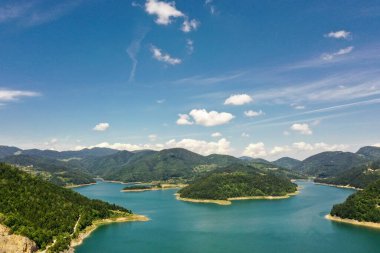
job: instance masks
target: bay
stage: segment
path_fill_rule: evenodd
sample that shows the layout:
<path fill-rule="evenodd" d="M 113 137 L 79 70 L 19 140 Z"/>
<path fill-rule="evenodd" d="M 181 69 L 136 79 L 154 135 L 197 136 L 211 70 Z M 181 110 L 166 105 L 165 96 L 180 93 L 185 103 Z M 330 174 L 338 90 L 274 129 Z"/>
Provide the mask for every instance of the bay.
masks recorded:
<path fill-rule="evenodd" d="M 370 229 L 332 222 L 324 218 L 334 204 L 342 202 L 355 190 L 312 184 L 312 182 L 300 181 L 296 183 L 302 187 L 301 193 L 288 199 L 276 200 L 261 200 L 235 201 L 229 206 L 220 206 L 213 204 L 205 204 L 184 202 L 176 200 L 174 195 L 177 190 L 151 191 L 132 193 L 119 192 L 125 185 L 115 183 L 99 182 L 95 185 L 76 188 L 76 191 L 88 197 L 104 200 L 131 209 L 136 213 L 148 216 L 151 220 L 147 222 L 118 223 L 99 227 L 81 245 L 76 248 L 76 253 L 109 252 L 115 253 L 128 252 L 150 253 L 154 252 L 178 252 L 191 253 L 195 252 L 220 253 L 228 252 L 287 253 L 307 252 L 312 253 L 322 252 L 326 253 L 330 252 L 359 253 L 380 252 L 380 230 Z"/>

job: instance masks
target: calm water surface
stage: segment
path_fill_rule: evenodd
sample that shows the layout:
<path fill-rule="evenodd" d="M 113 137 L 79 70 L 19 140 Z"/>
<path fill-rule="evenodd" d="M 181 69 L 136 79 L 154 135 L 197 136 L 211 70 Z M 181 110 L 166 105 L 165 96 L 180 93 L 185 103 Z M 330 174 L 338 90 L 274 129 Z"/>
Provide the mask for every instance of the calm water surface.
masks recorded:
<path fill-rule="evenodd" d="M 380 231 L 331 222 L 323 218 L 335 203 L 342 202 L 354 190 L 315 185 L 310 182 L 297 182 L 303 189 L 299 195 L 288 199 L 278 200 L 265 200 L 235 201 L 231 206 L 220 206 L 212 204 L 201 204 L 176 201 L 174 194 L 177 190 L 152 191 L 133 193 L 123 193 L 119 191 L 126 185 L 101 182 L 95 185 L 78 188 L 75 190 L 88 197 L 100 199 L 123 206 L 132 210 L 136 213 L 148 216 L 152 220 L 144 222 L 117 223 L 100 227 L 87 238 L 84 243 L 76 248 L 76 253 L 101 253 L 110 252 L 114 253 L 129 252 L 139 253 L 166 252 L 174 252 L 185 253 L 189 252 L 222 253 L 226 252 L 283 253 L 313 252 L 332 253 L 380 253 Z"/>

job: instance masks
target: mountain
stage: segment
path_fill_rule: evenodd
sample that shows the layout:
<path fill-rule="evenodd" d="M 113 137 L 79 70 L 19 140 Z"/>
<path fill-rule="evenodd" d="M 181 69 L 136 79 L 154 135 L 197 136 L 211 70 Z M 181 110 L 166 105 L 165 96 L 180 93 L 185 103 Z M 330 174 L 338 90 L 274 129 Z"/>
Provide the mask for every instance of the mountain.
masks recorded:
<path fill-rule="evenodd" d="M 361 155 L 349 152 L 333 151 L 329 151 L 327 152 L 323 152 L 312 156 L 302 161 L 300 165 L 294 169 L 306 175 L 318 177 L 323 178 L 335 176 L 340 173 L 344 171 L 364 164 L 369 161 L 367 158 Z"/>
<path fill-rule="evenodd" d="M 16 147 L 2 146 L 0 146 L 0 158 L 1 158 L 12 155 L 16 154 L 18 152 L 22 150 Z"/>
<path fill-rule="evenodd" d="M 58 160 L 40 157 L 39 156 L 21 155 L 12 155 L 0 159 L 1 162 L 12 164 L 32 174 L 38 175 L 47 180 L 59 186 L 74 185 L 93 183 L 95 183 L 95 181 L 91 175 L 76 169 L 72 168 L 66 163 Z"/>
<path fill-rule="evenodd" d="M 55 240 L 56 240 L 53 246 L 49 248 L 49 252 L 60 252 L 65 249 L 67 249 L 71 239 L 76 237 L 80 231 L 92 224 L 95 220 L 122 216 L 127 217 L 131 215 L 131 211 L 119 206 L 109 204 L 99 200 L 91 200 L 71 190 L 60 187 L 24 172 L 14 167 L 0 163 L 0 223 L 10 228 L 13 233 L 25 236 L 34 241 L 40 249 L 44 249 Z"/>
<path fill-rule="evenodd" d="M 289 193 L 293 193 L 297 190 L 297 186 L 288 179 L 283 177 L 276 176 L 270 172 L 265 173 L 251 166 L 243 165 L 231 165 L 225 168 L 219 168 L 205 176 L 194 180 L 190 185 L 180 190 L 179 193 L 181 198 L 216 200 L 228 200 L 229 198 L 261 196 L 285 196 Z"/>
<path fill-rule="evenodd" d="M 333 177 L 327 178 L 317 178 L 313 181 L 317 182 L 336 185 L 349 186 L 357 188 L 364 188 L 370 184 L 380 179 L 380 161 L 376 161 L 378 162 L 373 162 L 350 169 L 342 172 Z"/>
<path fill-rule="evenodd" d="M 371 160 L 376 160 L 380 159 L 380 147 L 368 146 L 367 146 L 359 149 L 356 153 L 357 154 L 362 155 L 370 159 Z"/>
<path fill-rule="evenodd" d="M 279 159 L 272 162 L 274 164 L 280 167 L 288 169 L 292 169 L 296 168 L 301 165 L 301 161 L 293 158 L 287 157 L 283 157 Z"/>
<path fill-rule="evenodd" d="M 361 191 L 359 191 L 352 195 L 348 197 L 344 203 L 335 205 L 333 207 L 330 214 L 334 216 L 346 219 L 350 219 L 359 221 L 380 223 L 380 179 L 365 188 Z"/>
<path fill-rule="evenodd" d="M 94 157 L 98 157 L 105 156 L 117 153 L 118 151 L 119 150 L 115 150 L 106 148 L 93 148 L 91 149 L 84 149 L 77 151 L 63 151 L 45 150 L 33 149 L 23 150 L 18 153 L 21 154 L 33 156 L 36 156 L 53 159 L 70 159 L 77 158 Z"/>

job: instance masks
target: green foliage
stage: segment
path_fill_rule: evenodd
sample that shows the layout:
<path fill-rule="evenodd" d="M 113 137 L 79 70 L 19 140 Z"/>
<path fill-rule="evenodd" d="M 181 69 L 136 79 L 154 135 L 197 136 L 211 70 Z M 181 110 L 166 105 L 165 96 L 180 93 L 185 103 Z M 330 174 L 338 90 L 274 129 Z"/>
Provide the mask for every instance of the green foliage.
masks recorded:
<path fill-rule="evenodd" d="M 38 174 L 43 176 L 47 180 L 59 186 L 74 185 L 94 183 L 95 181 L 92 176 L 77 169 L 72 168 L 67 165 L 67 163 L 57 160 L 37 156 L 23 155 L 13 155 L 1 159 L 2 162 L 4 162 L 15 165 L 24 169 L 24 170 L 33 174 Z"/>
<path fill-rule="evenodd" d="M 0 211 L 1 215 L 0 222 L 11 228 L 13 232 L 23 235 L 33 240 L 40 248 L 44 248 L 53 241 L 54 237 L 58 241 L 51 250 L 57 251 L 64 248 L 69 240 L 67 236 L 72 234 L 75 225 L 79 218 L 78 228 L 83 229 L 97 219 L 109 218 L 115 215 L 115 211 L 120 211 L 125 215 L 132 212 L 124 208 L 98 200 L 91 200 L 69 189 L 62 188 L 37 177 L 21 171 L 14 167 L 0 163 Z"/>
<path fill-rule="evenodd" d="M 301 165 L 301 161 L 288 157 L 283 157 L 279 159 L 272 163 L 280 167 L 288 169 L 294 169 Z"/>
<path fill-rule="evenodd" d="M 364 188 L 370 184 L 380 179 L 380 161 L 376 161 L 368 164 L 369 165 L 362 165 L 340 173 L 334 177 L 326 178 L 317 178 L 313 181 L 320 183 L 323 183 L 346 186 L 347 185 L 352 186 L 358 188 Z"/>
<path fill-rule="evenodd" d="M 368 158 L 358 154 L 347 152 L 333 151 L 335 152 L 323 152 L 310 157 L 302 161 L 302 163 L 295 169 L 306 175 L 313 176 L 321 178 L 325 178 L 335 176 L 342 172 L 350 169 L 364 164 L 368 162 Z"/>
<path fill-rule="evenodd" d="M 296 191 L 298 185 L 292 184 L 288 178 L 277 176 L 270 172 L 264 173 L 251 166 L 236 165 L 232 165 L 227 167 L 218 169 L 206 176 L 197 179 L 188 186 L 180 190 L 179 193 L 183 198 L 205 199 L 225 200 L 229 198 L 237 197 L 260 196 L 282 196 Z"/>
<path fill-rule="evenodd" d="M 334 205 L 331 211 L 331 215 L 336 216 L 343 218 L 352 219 L 360 221 L 375 222 L 380 223 L 380 179 L 368 186 L 363 190 L 356 193 L 348 197 L 344 203 L 340 204 Z"/>

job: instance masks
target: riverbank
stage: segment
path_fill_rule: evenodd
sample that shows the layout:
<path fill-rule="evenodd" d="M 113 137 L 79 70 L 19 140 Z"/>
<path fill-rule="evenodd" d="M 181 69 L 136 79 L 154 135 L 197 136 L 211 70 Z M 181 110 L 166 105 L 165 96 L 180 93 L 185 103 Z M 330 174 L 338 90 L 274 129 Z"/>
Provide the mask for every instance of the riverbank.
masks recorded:
<path fill-rule="evenodd" d="M 199 203 L 211 203 L 221 205 L 231 205 L 232 201 L 249 200 L 273 200 L 286 199 L 290 197 L 294 196 L 300 193 L 299 189 L 296 192 L 287 194 L 283 196 L 253 196 L 239 197 L 229 198 L 226 200 L 222 200 L 202 199 L 198 199 L 184 198 L 179 195 L 181 194 L 176 193 L 176 199 L 179 200 L 188 202 Z"/>
<path fill-rule="evenodd" d="M 140 192 L 149 191 L 162 190 L 175 189 L 179 189 L 187 186 L 187 184 L 161 184 L 161 186 L 160 187 L 156 186 L 150 187 L 152 188 L 136 189 L 124 189 L 120 191 L 122 192 Z"/>
<path fill-rule="evenodd" d="M 70 188 L 68 189 L 80 187 L 94 185 L 98 183 L 95 182 L 93 183 L 84 184 L 74 185 L 68 185 L 64 187 L 66 188 Z"/>
<path fill-rule="evenodd" d="M 340 188 L 351 189 L 358 190 L 362 190 L 361 188 L 357 188 L 349 185 L 340 185 L 330 184 L 317 182 L 313 182 L 314 184 L 327 186 Z"/>
<path fill-rule="evenodd" d="M 371 228 L 380 229 L 380 223 L 371 222 L 357 221 L 357 220 L 341 218 L 336 216 L 333 216 L 329 214 L 325 216 L 325 218 L 331 221 L 343 223 L 359 226 L 361 226 Z"/>
<path fill-rule="evenodd" d="M 79 233 L 78 237 L 72 240 L 70 244 L 70 247 L 75 247 L 83 243 L 84 240 L 95 230 L 100 226 L 103 225 L 114 223 L 126 222 L 141 221 L 150 221 L 148 220 L 150 219 L 145 216 L 141 215 L 132 214 L 124 217 L 112 218 L 111 218 L 99 220 L 94 221 L 92 225 L 85 228 L 84 230 Z"/>

